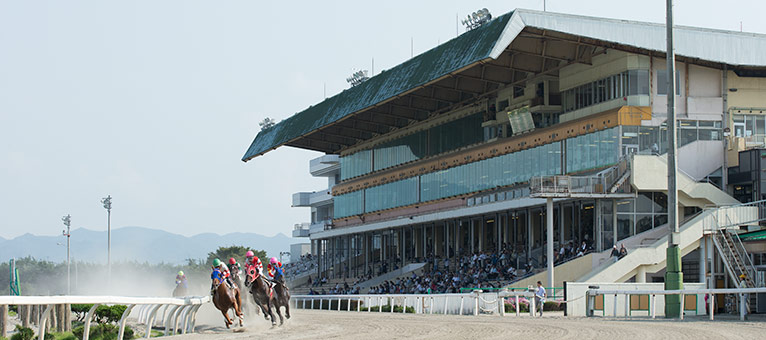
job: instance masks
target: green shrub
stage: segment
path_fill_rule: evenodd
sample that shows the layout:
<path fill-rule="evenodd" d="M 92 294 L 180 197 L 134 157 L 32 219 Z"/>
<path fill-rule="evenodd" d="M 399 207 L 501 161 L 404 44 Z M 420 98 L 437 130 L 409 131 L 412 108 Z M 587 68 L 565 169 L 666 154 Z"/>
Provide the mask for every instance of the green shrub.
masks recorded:
<path fill-rule="evenodd" d="M 20 326 L 21 325 L 16 325 L 16 328 L 17 332 L 11 336 L 10 340 L 32 340 L 34 337 L 34 332 L 32 329 Z"/>
<path fill-rule="evenodd" d="M 103 305 L 96 308 L 95 314 L 95 318 L 98 323 L 117 323 L 120 319 L 127 307 L 124 305 L 119 305 L 109 306 Z"/>
<path fill-rule="evenodd" d="M 89 339 L 96 340 L 116 340 L 118 335 L 119 330 L 118 326 L 110 324 L 96 324 L 91 327 L 90 332 Z M 84 330 L 83 326 L 78 326 L 72 331 L 75 338 L 81 340 L 83 339 L 83 334 Z M 134 338 L 134 331 L 130 327 L 126 326 L 123 339 L 130 339 Z"/>
<path fill-rule="evenodd" d="M 89 310 L 93 305 L 94 304 L 72 304 L 71 307 L 71 311 L 75 314 L 78 321 L 83 322 Z"/>

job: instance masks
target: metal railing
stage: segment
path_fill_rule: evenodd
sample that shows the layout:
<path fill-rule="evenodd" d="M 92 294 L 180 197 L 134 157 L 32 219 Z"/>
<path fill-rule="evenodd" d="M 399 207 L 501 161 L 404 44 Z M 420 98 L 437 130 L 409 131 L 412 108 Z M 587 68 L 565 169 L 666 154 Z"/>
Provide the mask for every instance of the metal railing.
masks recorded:
<path fill-rule="evenodd" d="M 594 289 L 586 291 L 586 314 L 589 318 L 594 315 L 595 305 L 595 299 L 597 295 L 610 296 L 614 296 L 613 312 L 612 316 L 619 317 L 618 312 L 618 295 L 625 295 L 624 313 L 623 317 L 630 318 L 630 295 L 648 295 L 650 298 L 650 315 L 653 320 L 656 316 L 656 296 L 675 295 L 680 295 L 680 319 L 684 319 L 685 303 L 685 295 L 692 295 L 709 294 L 708 305 L 709 303 L 709 319 L 714 320 L 714 304 L 716 294 L 732 294 L 738 296 L 739 304 L 740 319 L 744 321 L 747 310 L 747 294 L 766 293 L 766 288 L 747 288 L 739 289 L 710 289 L 676 290 L 606 290 Z"/>
<path fill-rule="evenodd" d="M 564 175 L 542 176 L 535 176 L 529 179 L 530 195 L 551 194 L 569 195 L 573 193 L 576 194 L 605 194 L 610 192 L 611 187 L 615 185 L 628 174 L 630 167 L 629 158 L 630 154 L 620 158 L 616 164 L 602 171 L 595 175 L 587 176 L 572 176 Z"/>
<path fill-rule="evenodd" d="M 151 330 L 160 307 L 166 306 L 166 317 L 164 321 L 165 335 L 174 334 L 179 331 L 183 334 L 193 332 L 196 321 L 196 313 L 202 305 L 211 301 L 209 296 L 199 297 L 171 298 L 151 297 L 89 296 L 0 296 L 0 305 L 39 305 L 46 306 L 38 322 L 39 329 L 44 330 L 46 326 L 47 318 L 53 305 L 76 304 L 92 304 L 84 320 L 83 340 L 88 340 L 91 321 L 97 307 L 101 305 L 127 305 L 119 321 L 119 331 L 117 339 L 122 339 L 127 319 L 134 307 L 141 306 L 146 308 L 139 308 L 138 322 L 146 325 L 145 338 L 150 338 Z M 167 311 L 169 307 L 171 312 Z"/>
<path fill-rule="evenodd" d="M 501 316 L 505 316 L 505 298 L 513 298 L 515 302 L 522 298 L 527 298 L 530 302 L 529 314 L 534 316 L 535 306 L 534 292 L 525 291 L 514 291 L 504 290 L 493 292 L 485 292 L 481 290 L 476 290 L 470 293 L 450 294 L 372 294 L 350 295 L 292 295 L 291 300 L 295 309 L 315 309 L 335 311 L 340 311 L 430 314 L 461 315 L 477 315 L 481 313 L 497 313 Z M 515 303 L 516 315 L 520 315 L 519 303 Z"/>

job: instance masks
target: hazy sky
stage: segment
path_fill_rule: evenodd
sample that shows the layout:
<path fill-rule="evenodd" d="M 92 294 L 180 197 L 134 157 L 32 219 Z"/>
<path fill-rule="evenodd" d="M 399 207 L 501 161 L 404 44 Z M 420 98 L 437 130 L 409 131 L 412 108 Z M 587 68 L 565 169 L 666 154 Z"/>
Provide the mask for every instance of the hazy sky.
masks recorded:
<path fill-rule="evenodd" d="M 322 100 L 325 83 L 328 97 L 348 87 L 345 78 L 355 69 L 368 69 L 374 57 L 376 74 L 409 59 L 411 37 L 416 55 L 456 36 L 455 20 L 485 6 L 496 16 L 517 8 L 542 9 L 542 0 L 514 1 L 388 1 L 371 4 L 365 1 L 298 1 L 285 8 L 270 1 L 50 1 L 0 0 L 0 237 L 9 238 L 23 234 L 54 235 L 62 230 L 61 215 L 72 214 L 73 227 L 106 230 L 106 213 L 98 200 L 110 193 L 113 197 L 113 227 L 142 226 L 188 235 L 206 232 L 255 232 L 267 235 L 291 232 L 293 224 L 309 220 L 308 208 L 290 208 L 292 192 L 322 190 L 327 183 L 308 174 L 308 161 L 319 153 L 284 147 L 244 164 L 240 159 L 259 130 L 257 123 L 267 116 L 280 120 Z M 676 0 L 676 24 L 738 30 L 742 20 L 745 31 L 766 33 L 765 1 L 720 1 Z M 594 1 L 548 0 L 548 11 L 664 23 L 665 1 Z"/>

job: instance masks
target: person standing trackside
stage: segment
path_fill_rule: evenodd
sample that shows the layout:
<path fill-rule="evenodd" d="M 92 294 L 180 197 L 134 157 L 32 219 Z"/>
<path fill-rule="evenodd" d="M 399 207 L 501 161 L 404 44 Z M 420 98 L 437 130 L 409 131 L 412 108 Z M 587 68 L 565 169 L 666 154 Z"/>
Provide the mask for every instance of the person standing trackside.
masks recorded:
<path fill-rule="evenodd" d="M 537 281 L 537 289 L 535 293 L 535 302 L 540 316 L 544 315 L 543 314 L 543 306 L 545 302 L 545 299 L 547 296 L 545 289 L 542 285 L 541 281 Z"/>

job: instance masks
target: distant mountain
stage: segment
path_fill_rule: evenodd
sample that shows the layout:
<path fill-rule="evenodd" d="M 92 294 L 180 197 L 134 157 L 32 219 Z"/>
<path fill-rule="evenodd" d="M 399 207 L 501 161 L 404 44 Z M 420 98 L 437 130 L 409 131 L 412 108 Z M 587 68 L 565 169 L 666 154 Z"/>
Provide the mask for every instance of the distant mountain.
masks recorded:
<path fill-rule="evenodd" d="M 160 230 L 140 227 L 124 227 L 112 230 L 111 240 L 112 262 L 133 261 L 156 263 L 163 262 L 177 264 L 183 263 L 188 259 L 205 259 L 209 253 L 221 246 L 239 245 L 266 251 L 268 255 L 278 257 L 280 252 L 290 251 L 290 244 L 299 243 L 304 241 L 291 238 L 283 234 L 268 237 L 253 233 L 232 233 L 224 235 L 209 233 L 200 234 L 189 237 Z M 28 256 L 57 262 L 66 261 L 66 238 L 62 236 L 37 236 L 30 234 L 25 234 L 9 240 L 0 237 L 0 263 L 13 257 L 20 258 Z M 105 263 L 107 259 L 107 231 L 94 231 L 83 228 L 72 230 L 71 243 L 71 257 L 79 261 Z"/>

